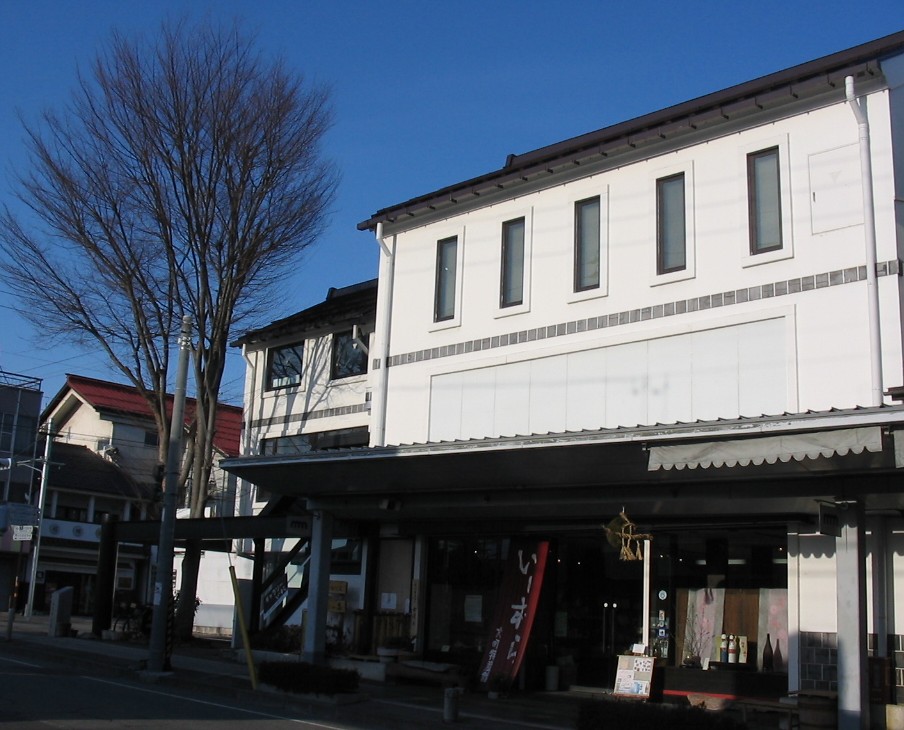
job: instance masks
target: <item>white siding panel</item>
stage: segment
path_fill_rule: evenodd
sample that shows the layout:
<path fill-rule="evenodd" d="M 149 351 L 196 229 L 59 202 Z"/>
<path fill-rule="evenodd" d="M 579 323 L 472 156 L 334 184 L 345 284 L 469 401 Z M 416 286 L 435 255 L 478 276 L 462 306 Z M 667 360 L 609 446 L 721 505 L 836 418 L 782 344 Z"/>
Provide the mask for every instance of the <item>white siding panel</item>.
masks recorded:
<path fill-rule="evenodd" d="M 687 418 L 687 414 L 692 412 L 693 352 L 691 337 L 685 335 L 663 338 L 650 341 L 648 370 L 649 374 L 648 414 L 647 423 L 674 423 Z"/>
<path fill-rule="evenodd" d="M 460 437 L 461 431 L 462 391 L 465 374 L 461 373 L 452 373 L 439 377 L 433 378 L 431 385 L 430 429 L 429 440 L 434 441 L 454 440 Z"/>
<path fill-rule="evenodd" d="M 728 327 L 695 333 L 692 336 L 693 350 L 693 419 L 698 420 L 710 420 L 738 415 L 738 349 L 739 327 Z"/>
<path fill-rule="evenodd" d="M 606 398 L 606 427 L 631 426 L 645 423 L 647 415 L 647 342 L 637 342 L 609 348 L 607 363 Z"/>
<path fill-rule="evenodd" d="M 495 393 L 497 370 L 490 368 L 484 368 L 466 373 L 462 382 L 463 386 L 461 414 L 461 435 L 466 438 L 471 437 L 480 437 L 492 433 L 494 428 L 495 400 Z"/>
<path fill-rule="evenodd" d="M 566 429 L 567 358 L 565 356 L 541 358 L 532 362 L 531 367 L 529 425 L 532 433 L 560 432 Z"/>
<path fill-rule="evenodd" d="M 503 366 L 498 370 L 496 387 L 495 427 L 492 435 L 497 436 L 528 435 L 530 427 L 529 400 L 530 361 Z"/>
<path fill-rule="evenodd" d="M 740 367 L 738 372 L 739 382 L 739 416 L 775 415 L 788 411 L 787 386 L 787 358 L 784 319 L 777 318 L 749 324 L 740 329 L 738 347 Z"/>
<path fill-rule="evenodd" d="M 568 389 L 566 396 L 566 430 L 573 431 L 602 428 L 606 413 L 607 349 L 601 348 L 567 355 Z"/>
<path fill-rule="evenodd" d="M 520 435 L 737 417 L 781 413 L 787 409 L 788 375 L 784 317 L 561 355 L 437 376 L 432 380 L 430 440 L 441 440 Z"/>

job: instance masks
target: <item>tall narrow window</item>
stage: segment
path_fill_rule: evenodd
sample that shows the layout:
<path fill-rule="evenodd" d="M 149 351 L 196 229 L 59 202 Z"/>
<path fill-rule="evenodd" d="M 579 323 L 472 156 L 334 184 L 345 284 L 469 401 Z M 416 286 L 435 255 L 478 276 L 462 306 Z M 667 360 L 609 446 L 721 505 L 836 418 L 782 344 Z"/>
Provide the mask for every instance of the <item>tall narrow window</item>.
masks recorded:
<path fill-rule="evenodd" d="M 520 218 L 503 223 L 502 236 L 502 253 L 500 307 L 506 307 L 523 304 L 524 274 L 524 260 L 525 218 Z"/>
<path fill-rule="evenodd" d="M 455 304 L 457 269 L 457 252 L 458 240 L 456 236 L 437 241 L 436 272 L 434 314 L 434 321 L 438 322 L 453 319 L 455 315 Z"/>
<path fill-rule="evenodd" d="M 749 219 L 750 253 L 755 254 L 782 249 L 781 195 L 779 157 L 778 147 L 751 153 L 747 157 L 748 202 Z"/>
<path fill-rule="evenodd" d="M 662 274 L 684 270 L 687 264 L 686 250 L 687 236 L 685 204 L 685 177 L 683 173 L 657 179 L 657 273 Z"/>
<path fill-rule="evenodd" d="M 600 197 L 575 202 L 574 287 L 574 291 L 578 292 L 598 288 L 600 284 Z"/>

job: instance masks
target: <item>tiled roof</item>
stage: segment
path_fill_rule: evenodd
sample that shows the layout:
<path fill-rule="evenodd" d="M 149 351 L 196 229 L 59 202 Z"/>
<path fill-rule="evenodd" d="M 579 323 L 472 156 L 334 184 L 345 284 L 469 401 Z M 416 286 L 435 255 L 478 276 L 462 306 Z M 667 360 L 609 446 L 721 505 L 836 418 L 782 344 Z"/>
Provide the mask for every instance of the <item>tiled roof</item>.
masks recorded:
<path fill-rule="evenodd" d="M 152 488 L 148 485 L 139 484 L 115 464 L 96 454 L 85 446 L 61 442 L 53 442 L 51 450 L 51 464 L 49 478 L 49 483 L 53 488 L 86 493 L 117 496 L 132 500 L 150 501 L 154 497 Z"/>
<path fill-rule="evenodd" d="M 79 396 L 89 405 L 99 411 L 122 414 L 145 419 L 152 420 L 152 413 L 147 403 L 134 387 L 67 373 L 67 383 L 53 400 L 47 412 L 51 410 L 61 401 L 66 390 L 70 389 Z M 228 456 L 237 456 L 240 452 L 240 440 L 242 421 L 242 408 L 221 403 L 218 408 L 217 423 L 214 445 L 217 450 Z M 192 420 L 194 414 L 196 401 L 192 398 L 186 398 L 185 409 L 185 421 L 188 425 Z M 168 395 L 168 412 L 172 411 L 172 395 Z"/>

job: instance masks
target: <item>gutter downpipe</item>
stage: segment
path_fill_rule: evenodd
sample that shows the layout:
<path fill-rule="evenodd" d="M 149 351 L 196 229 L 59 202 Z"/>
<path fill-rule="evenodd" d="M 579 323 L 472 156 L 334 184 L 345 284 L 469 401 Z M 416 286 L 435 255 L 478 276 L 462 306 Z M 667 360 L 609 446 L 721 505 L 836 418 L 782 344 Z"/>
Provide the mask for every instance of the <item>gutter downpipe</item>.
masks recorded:
<path fill-rule="evenodd" d="M 250 390 L 250 401 L 243 409 L 242 456 L 252 456 L 252 425 L 257 389 L 257 367 L 258 359 L 257 354 L 252 362 L 247 349 L 247 342 L 243 342 L 241 352 L 246 368 L 245 384 L 248 380 L 247 371 L 251 371 L 250 378 L 251 388 L 246 390 L 247 385 L 243 384 L 243 405 Z M 252 485 L 248 482 L 242 479 L 239 508 L 242 515 L 253 516 L 253 510 L 254 500 L 251 495 Z M 252 538 L 243 538 L 241 542 L 241 551 L 253 554 L 254 550 Z"/>
<path fill-rule="evenodd" d="M 872 406 L 883 405 L 883 380 L 881 338 L 879 318 L 879 300 L 876 268 L 877 264 L 877 249 L 872 176 L 870 135 L 868 119 L 864 110 L 864 104 L 855 96 L 853 75 L 845 77 L 845 89 L 846 99 L 857 121 L 858 129 L 863 206 L 868 302 L 868 316 L 871 368 L 871 384 Z"/>
<path fill-rule="evenodd" d="M 395 241 L 393 236 L 393 248 L 389 247 L 384 239 L 382 222 L 377 222 L 375 236 L 385 260 L 386 276 L 380 278 L 378 292 L 380 299 L 378 310 L 382 315 L 379 325 L 378 336 L 379 340 L 380 366 L 377 371 L 376 386 L 376 413 L 372 423 L 372 446 L 385 446 L 385 439 L 388 381 L 388 362 L 390 350 L 391 317 L 395 259 L 394 254 Z"/>

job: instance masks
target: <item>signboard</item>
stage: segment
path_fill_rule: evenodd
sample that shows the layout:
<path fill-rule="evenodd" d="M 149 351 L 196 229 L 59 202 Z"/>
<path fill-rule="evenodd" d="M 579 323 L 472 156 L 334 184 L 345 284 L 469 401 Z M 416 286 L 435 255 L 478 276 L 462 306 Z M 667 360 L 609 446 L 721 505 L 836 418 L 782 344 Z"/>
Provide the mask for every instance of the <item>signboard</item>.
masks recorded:
<path fill-rule="evenodd" d="M 37 526 L 38 522 L 38 508 L 32 505 L 21 503 L 10 503 L 5 504 L 8 517 L 8 523 L 11 525 L 24 525 Z"/>
<path fill-rule="evenodd" d="M 510 682 L 516 677 L 525 652 L 535 615 L 544 575 L 549 546 L 547 541 L 512 541 L 493 622 L 490 626 L 490 636 L 480 667 L 480 682 L 484 684 L 499 682 Z"/>
<path fill-rule="evenodd" d="M 616 696 L 649 699 L 655 658 L 644 656 L 619 656 L 618 661 L 613 694 Z"/>
<path fill-rule="evenodd" d="M 34 527 L 31 525 L 13 525 L 13 541 L 28 541 L 33 539 L 33 533 Z"/>
<path fill-rule="evenodd" d="M 288 581 L 285 572 L 277 576 L 261 597 L 261 602 L 263 623 L 267 623 L 275 611 L 281 607 L 283 600 L 288 592 Z"/>

